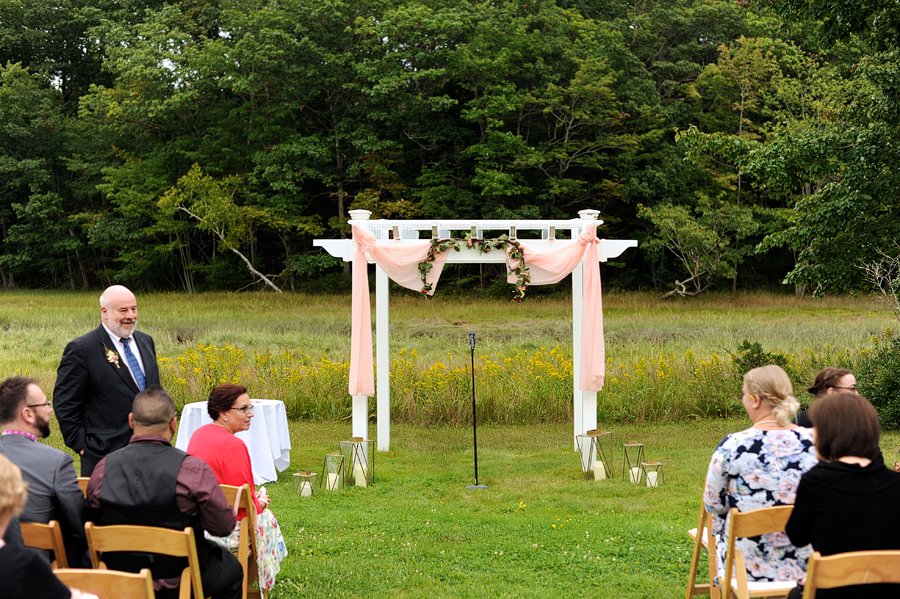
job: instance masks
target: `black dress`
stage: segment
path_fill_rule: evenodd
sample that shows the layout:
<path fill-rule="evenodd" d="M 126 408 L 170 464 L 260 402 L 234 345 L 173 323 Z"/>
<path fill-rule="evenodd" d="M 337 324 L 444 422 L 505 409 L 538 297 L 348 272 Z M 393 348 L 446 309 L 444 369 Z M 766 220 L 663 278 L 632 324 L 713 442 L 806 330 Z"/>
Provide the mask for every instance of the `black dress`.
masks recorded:
<path fill-rule="evenodd" d="M 883 458 L 880 453 L 867 467 L 839 462 L 821 462 L 803 475 L 798 486 L 794 509 L 786 527 L 786 533 L 794 545 L 801 546 L 809 543 L 824 556 L 851 551 L 900 549 L 900 474 L 885 468 Z M 833 589 L 822 589 L 817 592 L 816 599 L 857 598 L 900 598 L 900 585 L 858 585 Z"/>
<path fill-rule="evenodd" d="M 0 548 L 0 570 L 3 574 L 2 589 L 2 599 L 70 599 L 71 592 L 53 573 L 47 560 L 34 549 L 7 544 Z"/>

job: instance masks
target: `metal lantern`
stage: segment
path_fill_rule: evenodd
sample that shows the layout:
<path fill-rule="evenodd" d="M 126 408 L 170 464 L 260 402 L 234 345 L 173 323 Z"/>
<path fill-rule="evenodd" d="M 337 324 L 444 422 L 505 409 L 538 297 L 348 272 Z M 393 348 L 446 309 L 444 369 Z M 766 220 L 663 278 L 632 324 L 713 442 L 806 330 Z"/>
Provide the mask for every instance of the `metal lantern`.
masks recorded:
<path fill-rule="evenodd" d="M 662 468 L 663 464 L 659 462 L 656 461 L 652 462 L 642 462 L 641 466 L 647 487 L 656 487 L 664 483 L 664 477 Z"/>
<path fill-rule="evenodd" d="M 604 438 L 611 455 L 611 432 L 605 431 L 590 430 L 583 434 L 575 436 L 581 463 L 582 471 L 586 479 L 602 480 L 608 478 L 611 474 L 610 463 L 604 445 Z"/>
<path fill-rule="evenodd" d="M 323 475 L 319 482 L 319 486 L 325 485 L 325 490 L 334 491 L 343 489 L 344 485 L 345 470 L 344 457 L 341 453 L 331 453 L 326 455 L 323 465 Z"/>
<path fill-rule="evenodd" d="M 295 492 L 298 492 L 303 497 L 311 496 L 315 493 L 317 473 L 306 470 L 301 470 L 293 475 Z"/>
<path fill-rule="evenodd" d="M 367 440 L 360 437 L 353 437 L 348 440 L 340 442 L 340 452 L 344 457 L 347 466 L 345 472 L 345 486 L 369 487 L 374 483 L 374 440 Z"/>
<path fill-rule="evenodd" d="M 640 466 L 644 460 L 644 447 L 642 443 L 627 443 L 623 445 L 623 480 L 628 480 L 632 483 L 637 483 L 641 482 L 643 472 Z"/>

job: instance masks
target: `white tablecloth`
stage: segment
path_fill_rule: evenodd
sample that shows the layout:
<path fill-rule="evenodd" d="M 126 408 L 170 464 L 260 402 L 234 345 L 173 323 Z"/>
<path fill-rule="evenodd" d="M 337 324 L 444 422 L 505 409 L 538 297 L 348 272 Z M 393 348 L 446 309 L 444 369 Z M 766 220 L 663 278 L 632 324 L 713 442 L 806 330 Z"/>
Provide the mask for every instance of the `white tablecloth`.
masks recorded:
<path fill-rule="evenodd" d="M 236 437 L 242 440 L 248 448 L 256 485 L 277 480 L 277 472 L 285 470 L 290 464 L 290 452 L 291 446 L 285 408 L 283 401 L 273 400 L 253 399 L 254 414 L 249 430 L 237 433 Z M 207 412 L 207 401 L 186 404 L 180 420 L 175 447 L 186 452 L 192 433 L 202 426 L 213 422 Z"/>

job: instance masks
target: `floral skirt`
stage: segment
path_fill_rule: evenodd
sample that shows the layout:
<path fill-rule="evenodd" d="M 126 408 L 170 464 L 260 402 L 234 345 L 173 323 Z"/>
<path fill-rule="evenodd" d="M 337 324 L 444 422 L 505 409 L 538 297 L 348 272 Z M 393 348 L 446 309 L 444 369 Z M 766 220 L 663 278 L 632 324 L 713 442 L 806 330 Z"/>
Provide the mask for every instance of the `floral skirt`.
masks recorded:
<path fill-rule="evenodd" d="M 256 542 L 257 548 L 257 563 L 259 575 L 259 589 L 268 591 L 274 586 L 275 578 L 280 570 L 280 563 L 288 554 L 281 530 L 274 515 L 269 509 L 265 509 L 257 518 Z M 239 521 L 232 533 L 225 537 L 216 537 L 205 533 L 207 538 L 233 552 L 238 551 L 241 521 Z"/>

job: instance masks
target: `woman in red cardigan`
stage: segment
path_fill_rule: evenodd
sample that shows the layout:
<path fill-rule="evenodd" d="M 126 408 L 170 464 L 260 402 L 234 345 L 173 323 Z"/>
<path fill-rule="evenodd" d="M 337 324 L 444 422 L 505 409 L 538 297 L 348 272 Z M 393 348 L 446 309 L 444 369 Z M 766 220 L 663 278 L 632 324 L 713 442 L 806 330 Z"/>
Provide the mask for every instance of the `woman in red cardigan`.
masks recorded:
<path fill-rule="evenodd" d="M 213 422 L 197 429 L 191 437 L 187 450 L 187 454 L 201 458 L 212 468 L 220 484 L 238 486 L 249 484 L 253 501 L 259 515 L 270 504 L 267 496 L 258 496 L 255 489 L 251 463 L 248 450 L 243 441 L 235 437 L 235 433 L 248 430 L 253 416 L 253 407 L 245 387 L 235 384 L 225 383 L 218 386 L 211 392 L 207 404 L 207 410 Z M 247 514 L 242 510 L 237 513 L 238 522 Z"/>

